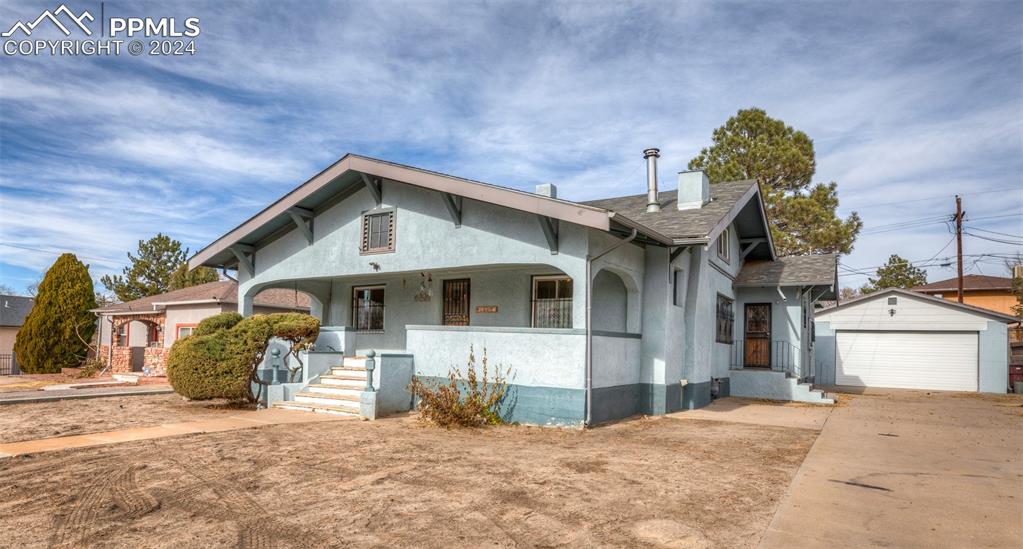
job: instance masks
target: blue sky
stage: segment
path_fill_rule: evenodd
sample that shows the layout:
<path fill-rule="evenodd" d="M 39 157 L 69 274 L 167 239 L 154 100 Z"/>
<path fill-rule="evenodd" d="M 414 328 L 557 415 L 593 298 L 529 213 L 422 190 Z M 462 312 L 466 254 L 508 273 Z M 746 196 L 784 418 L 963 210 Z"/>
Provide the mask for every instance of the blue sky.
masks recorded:
<path fill-rule="evenodd" d="M 843 258 L 842 285 L 857 286 L 891 254 L 938 263 L 955 252 L 948 226 L 939 217 L 954 212 L 953 194 L 961 192 L 974 234 L 1014 242 L 1023 241 L 1023 22 L 1023 2 L 790 3 L 368 2 L 105 3 L 106 14 L 202 19 L 195 57 L 0 57 L 0 282 L 20 292 L 39 277 L 60 251 L 70 250 L 90 264 L 94 278 L 120 270 L 137 241 L 163 231 L 196 251 L 347 152 L 354 152 L 526 190 L 541 182 L 554 182 L 565 199 L 586 199 L 645 191 L 642 149 L 660 147 L 662 188 L 675 187 L 675 174 L 709 141 L 712 130 L 741 108 L 757 106 L 810 135 L 817 148 L 817 182 L 838 181 L 841 213 L 858 210 L 866 225 L 851 255 Z M 967 273 L 1003 274 L 1002 259 L 988 255 L 1021 252 L 1021 246 L 967 236 Z M 0 27 L 59 6 L 54 2 L 4 2 L 0 7 Z M 68 2 L 69 9 L 99 11 L 99 2 Z M 955 275 L 951 268 L 930 267 L 931 281 Z"/>

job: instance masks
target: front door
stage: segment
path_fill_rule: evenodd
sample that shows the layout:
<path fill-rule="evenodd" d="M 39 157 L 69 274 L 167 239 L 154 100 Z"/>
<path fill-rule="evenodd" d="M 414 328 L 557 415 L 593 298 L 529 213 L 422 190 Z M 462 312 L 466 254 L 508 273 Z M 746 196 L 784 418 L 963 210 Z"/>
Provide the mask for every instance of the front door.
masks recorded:
<path fill-rule="evenodd" d="M 469 326 L 470 298 L 470 279 L 458 279 L 456 280 L 443 280 L 443 324 L 451 326 Z"/>
<path fill-rule="evenodd" d="M 745 304 L 745 347 L 744 367 L 770 367 L 771 327 L 771 303 L 762 303 L 758 304 Z"/>

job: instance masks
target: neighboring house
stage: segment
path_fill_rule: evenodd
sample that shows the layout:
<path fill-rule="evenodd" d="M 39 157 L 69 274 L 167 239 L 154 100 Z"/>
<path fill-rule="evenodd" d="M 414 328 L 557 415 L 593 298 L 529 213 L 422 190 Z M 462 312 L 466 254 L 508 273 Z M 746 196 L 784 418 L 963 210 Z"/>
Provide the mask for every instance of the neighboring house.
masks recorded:
<path fill-rule="evenodd" d="M 824 385 L 970 391 L 1005 393 L 1008 379 L 1008 348 L 1007 325 L 1015 321 L 1014 317 L 982 308 L 906 290 L 893 288 L 874 292 L 816 313 L 816 335 L 817 383 Z"/>
<path fill-rule="evenodd" d="M 283 394 L 308 409 L 344 412 L 364 397 L 362 360 L 350 358 L 371 350 L 378 355 L 375 387 L 401 392 L 409 379 L 391 373 L 390 363 L 412 364 L 418 375 L 443 381 L 452 366 L 464 367 L 470 348 L 487 353 L 492 367 L 511 368 L 510 389 L 504 410 L 510 420 L 543 424 L 592 424 L 640 413 L 657 414 L 707 405 L 715 394 L 829 402 L 801 381 L 810 378 L 813 302 L 835 297 L 836 256 L 776 257 L 757 183 L 750 181 L 710 183 L 702 172 L 682 172 L 678 190 L 657 192 L 656 150 L 649 150 L 647 193 L 582 203 L 558 199 L 554 185 L 542 185 L 530 193 L 349 154 L 194 255 L 189 266 L 237 267 L 240 281 L 239 311 L 248 316 L 255 308 L 254 296 L 268 288 L 299 288 L 311 297 L 311 313 L 323 322 L 317 349 L 332 347 L 345 354 L 346 371 L 338 368 L 303 385 Z"/>
<path fill-rule="evenodd" d="M 16 336 L 25 319 L 33 307 L 34 300 L 29 297 L 10 295 L 0 295 L 0 355 L 8 355 L 12 354 Z"/>
<path fill-rule="evenodd" d="M 1017 304 L 1016 297 L 1012 290 L 1012 278 L 972 274 L 963 276 L 963 303 L 1013 316 L 1012 307 Z M 950 279 L 934 282 L 912 288 L 911 290 L 951 301 L 958 301 L 957 278 Z"/>
<path fill-rule="evenodd" d="M 205 318 L 224 312 L 236 311 L 238 307 L 238 283 L 230 280 L 208 283 L 95 309 L 98 319 L 99 358 L 110 365 L 113 372 L 140 372 L 145 368 L 153 375 L 162 375 L 165 371 L 167 352 L 177 339 L 189 335 L 197 324 Z M 261 293 L 252 300 L 253 313 L 289 312 L 309 312 L 308 298 L 303 293 L 285 289 L 273 289 Z"/>

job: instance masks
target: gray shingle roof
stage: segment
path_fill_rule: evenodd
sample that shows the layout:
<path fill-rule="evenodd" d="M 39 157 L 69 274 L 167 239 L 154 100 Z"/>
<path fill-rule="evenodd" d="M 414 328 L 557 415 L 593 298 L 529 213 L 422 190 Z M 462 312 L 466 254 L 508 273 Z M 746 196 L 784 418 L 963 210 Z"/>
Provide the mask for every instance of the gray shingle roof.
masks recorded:
<path fill-rule="evenodd" d="M 775 261 L 752 261 L 745 263 L 734 282 L 735 286 L 798 286 L 817 285 L 828 286 L 836 284 L 837 254 L 822 254 L 818 255 L 792 256 L 780 257 Z"/>
<path fill-rule="evenodd" d="M 677 190 L 662 191 L 658 193 L 658 200 L 662 211 L 651 213 L 646 212 L 647 198 L 646 194 L 628 196 L 581 202 L 583 204 L 611 210 L 671 238 L 702 238 L 707 236 L 719 221 L 723 218 L 735 207 L 737 203 L 756 183 L 753 180 L 717 183 L 710 184 L 711 201 L 700 209 L 677 210 Z"/>
<path fill-rule="evenodd" d="M 105 307 L 95 310 L 101 312 L 153 312 L 155 303 L 176 303 L 198 301 L 218 301 L 222 303 L 237 303 L 238 283 L 230 280 L 223 280 L 203 284 Z M 253 300 L 253 305 L 301 310 L 309 309 L 309 299 L 306 294 L 286 289 L 268 289 L 259 293 Z"/>
<path fill-rule="evenodd" d="M 22 296 L 4 295 L 0 295 L 0 326 L 9 326 L 18 327 L 22 326 L 25 318 L 32 309 L 34 301 L 32 298 Z"/>

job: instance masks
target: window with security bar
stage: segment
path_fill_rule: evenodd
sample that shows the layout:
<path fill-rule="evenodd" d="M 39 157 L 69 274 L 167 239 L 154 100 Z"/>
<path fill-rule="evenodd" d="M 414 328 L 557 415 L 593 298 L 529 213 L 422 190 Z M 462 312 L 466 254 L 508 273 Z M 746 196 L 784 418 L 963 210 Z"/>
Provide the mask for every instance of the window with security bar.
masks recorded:
<path fill-rule="evenodd" d="M 573 292 L 573 285 L 571 277 L 559 276 L 533 277 L 532 326 L 538 328 L 572 328 Z"/>

